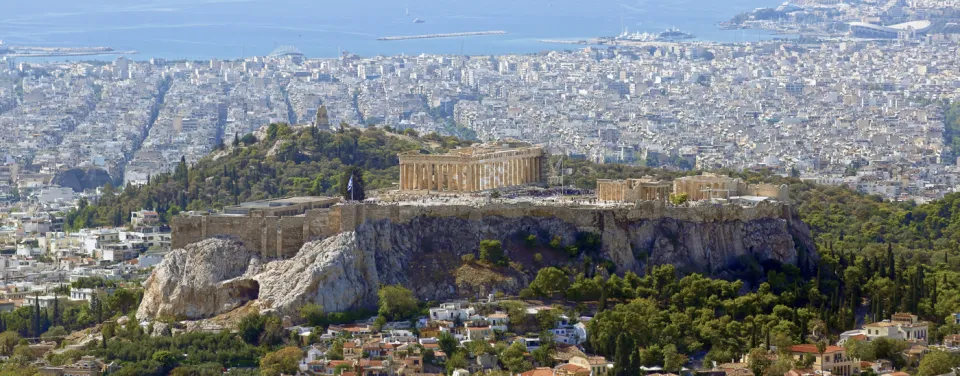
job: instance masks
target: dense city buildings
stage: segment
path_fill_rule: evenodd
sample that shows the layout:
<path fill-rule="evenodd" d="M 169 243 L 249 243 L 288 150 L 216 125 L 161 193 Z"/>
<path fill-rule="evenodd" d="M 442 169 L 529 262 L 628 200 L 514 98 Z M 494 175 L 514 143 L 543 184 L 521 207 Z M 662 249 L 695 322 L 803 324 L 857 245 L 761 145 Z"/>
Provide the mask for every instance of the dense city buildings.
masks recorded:
<path fill-rule="evenodd" d="M 189 163 L 272 121 L 315 125 L 320 107 L 327 113 L 321 126 L 384 126 L 491 140 L 512 138 L 544 145 L 549 151 L 606 163 L 640 164 L 685 169 L 761 169 L 827 184 L 843 185 L 889 198 L 929 200 L 955 189 L 960 173 L 945 126 L 944 100 L 954 99 L 959 81 L 954 43 L 930 37 L 903 43 L 857 40 L 809 43 L 778 41 L 748 44 L 663 43 L 641 48 L 586 48 L 533 55 L 483 56 L 382 56 L 364 58 L 346 53 L 335 59 L 305 59 L 298 54 L 230 61 L 180 62 L 118 60 L 109 64 L 75 62 L 27 65 L 0 74 L 0 150 L 13 173 L 6 189 L 45 186 L 58 170 L 91 166 L 107 171 L 115 182 L 142 184 L 157 173 L 169 171 L 183 158 Z"/>

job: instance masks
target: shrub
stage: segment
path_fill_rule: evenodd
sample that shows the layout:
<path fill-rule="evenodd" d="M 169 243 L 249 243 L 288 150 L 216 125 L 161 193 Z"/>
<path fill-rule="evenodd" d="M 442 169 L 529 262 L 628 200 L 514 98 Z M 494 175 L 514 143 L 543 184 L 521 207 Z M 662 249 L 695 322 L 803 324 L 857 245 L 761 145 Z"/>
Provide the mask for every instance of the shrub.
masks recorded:
<path fill-rule="evenodd" d="M 519 296 L 522 299 L 533 299 L 537 294 L 530 288 L 525 288 L 520 291 Z"/>
<path fill-rule="evenodd" d="M 560 236 L 554 236 L 551 240 L 549 244 L 549 246 L 553 249 L 559 250 L 561 248 L 562 244 L 562 240 Z"/>
<path fill-rule="evenodd" d="M 509 259 L 505 256 L 501 241 L 495 240 L 483 240 L 480 244 L 480 260 L 493 265 L 506 266 L 509 264 Z"/>
<path fill-rule="evenodd" d="M 541 253 L 536 253 L 534 256 L 534 262 L 539 265 L 543 263 L 543 257 Z"/>
<path fill-rule="evenodd" d="M 461 257 L 461 261 L 465 264 L 472 263 L 474 262 L 476 258 L 474 254 L 470 253 L 462 256 Z"/>
<path fill-rule="evenodd" d="M 680 194 L 671 194 L 669 199 L 672 204 L 677 205 L 682 205 L 689 201 L 689 197 L 686 193 L 682 193 Z"/>
<path fill-rule="evenodd" d="M 525 239 L 525 244 L 527 248 L 531 248 L 535 247 L 537 242 L 537 238 L 535 234 L 529 234 Z"/>

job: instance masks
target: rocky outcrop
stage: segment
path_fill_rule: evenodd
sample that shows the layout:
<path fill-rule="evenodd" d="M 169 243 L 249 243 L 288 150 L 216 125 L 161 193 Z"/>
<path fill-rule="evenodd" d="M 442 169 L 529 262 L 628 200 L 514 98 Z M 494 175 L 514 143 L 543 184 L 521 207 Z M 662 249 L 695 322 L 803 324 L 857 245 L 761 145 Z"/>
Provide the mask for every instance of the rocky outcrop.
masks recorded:
<path fill-rule="evenodd" d="M 137 319 L 154 318 L 167 318 L 174 319 L 208 317 L 237 308 L 248 301 L 257 297 L 259 292 L 259 285 L 253 280 L 241 278 L 258 259 L 257 253 L 249 250 L 240 242 L 236 240 L 212 238 L 169 252 L 147 280 L 143 299 L 137 314 Z"/>
<path fill-rule="evenodd" d="M 322 241 L 307 243 L 294 258 L 262 263 L 257 253 L 249 251 L 240 241 L 232 239 L 209 239 L 172 252 L 166 256 L 147 281 L 143 300 L 137 314 L 138 319 L 157 318 L 199 319 L 212 317 L 235 309 L 255 300 L 259 310 L 293 315 L 306 303 L 319 303 L 328 311 L 341 311 L 374 303 L 379 283 L 372 252 L 357 248 L 355 232 L 341 234 Z"/>
<path fill-rule="evenodd" d="M 113 181 L 113 180 L 107 171 L 97 168 L 82 169 L 81 167 L 58 172 L 52 180 L 52 184 L 70 188 L 75 192 L 82 192 L 87 189 L 95 189 L 103 186 Z"/>
<path fill-rule="evenodd" d="M 716 277 L 736 277 L 732 272 L 745 258 L 759 262 L 773 261 L 812 269 L 815 249 L 807 226 L 785 207 L 785 215 L 780 217 L 760 217 L 747 220 L 736 216 L 726 216 L 721 209 L 708 218 L 635 218 L 615 210 L 590 212 L 590 217 L 578 216 L 575 221 L 554 215 L 534 216 L 419 216 L 400 223 L 385 219 L 364 220 L 352 231 L 340 233 L 324 240 L 306 243 L 294 258 L 264 262 L 237 240 L 212 239 L 193 244 L 169 254 L 148 280 L 138 318 L 161 317 L 207 318 L 226 313 L 241 306 L 293 316 L 306 303 L 319 303 L 329 312 L 376 305 L 378 286 L 398 284 L 408 287 L 422 300 L 440 300 L 496 292 L 516 293 L 534 278 L 538 266 L 545 264 L 570 265 L 578 269 L 588 257 L 594 261 L 610 260 L 618 273 L 631 271 L 641 274 L 651 265 L 672 264 L 683 273 L 697 272 Z M 480 240 L 500 239 L 513 263 L 505 268 L 463 268 L 463 256 L 478 254 Z M 547 246 L 555 237 L 564 246 L 584 247 L 578 257 Z M 601 242 L 591 247 L 582 242 L 585 234 L 596 234 Z M 532 244 L 526 239 L 530 234 L 536 239 Z"/>
<path fill-rule="evenodd" d="M 380 283 L 372 250 L 357 248 L 356 233 L 348 232 L 322 241 L 307 243 L 294 258 L 269 263 L 260 271 L 251 277 L 260 284 L 260 297 L 259 302 L 261 310 L 273 310 L 284 314 L 296 313 L 299 308 L 307 303 L 318 303 L 328 311 L 342 311 L 355 307 L 369 305 L 376 301 L 378 288 Z"/>

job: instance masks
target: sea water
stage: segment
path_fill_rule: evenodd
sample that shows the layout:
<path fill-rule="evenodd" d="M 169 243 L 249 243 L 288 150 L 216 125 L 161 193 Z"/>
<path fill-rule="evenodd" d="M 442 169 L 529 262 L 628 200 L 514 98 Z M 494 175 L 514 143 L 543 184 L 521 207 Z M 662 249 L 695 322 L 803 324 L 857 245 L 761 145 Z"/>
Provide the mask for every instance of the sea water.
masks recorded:
<path fill-rule="evenodd" d="M 673 27 L 695 35 L 700 40 L 726 42 L 746 42 L 775 37 L 771 33 L 753 30 L 719 30 L 717 23 L 727 20 L 736 14 L 760 7 L 776 7 L 779 0 L 595 0 L 340 0 L 21 0 L 0 0 L 0 39 L 9 45 L 52 46 L 107 46 L 119 50 L 136 50 L 140 52 L 134 59 L 164 58 L 169 59 L 225 59 L 268 54 L 281 47 L 292 46 L 309 57 L 334 57 L 343 50 L 364 56 L 406 54 L 508 54 L 579 48 L 575 46 L 541 43 L 541 39 L 583 39 L 601 36 L 615 36 L 627 28 L 631 31 L 658 32 Z M 506 35 L 396 41 L 376 41 L 377 37 L 488 30 L 505 30 Z M 417 17 L 425 22 L 415 24 Z"/>

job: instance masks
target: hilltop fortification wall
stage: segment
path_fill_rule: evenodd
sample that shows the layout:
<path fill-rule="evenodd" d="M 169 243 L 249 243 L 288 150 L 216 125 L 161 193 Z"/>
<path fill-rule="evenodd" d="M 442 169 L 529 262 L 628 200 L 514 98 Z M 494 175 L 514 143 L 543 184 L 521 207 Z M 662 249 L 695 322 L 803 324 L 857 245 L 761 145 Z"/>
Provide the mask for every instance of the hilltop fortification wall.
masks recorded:
<path fill-rule="evenodd" d="M 642 202 L 638 205 L 606 206 L 556 206 L 521 203 L 477 205 L 347 204 L 309 211 L 299 216 L 282 217 L 248 216 L 187 216 L 176 218 L 172 225 L 175 251 L 169 254 L 151 278 L 137 317 L 184 316 L 198 319 L 224 313 L 256 299 L 258 309 L 293 315 L 304 304 L 314 301 L 332 312 L 376 305 L 378 286 L 402 284 L 422 300 L 443 300 L 485 295 L 498 290 L 514 295 L 533 280 L 543 263 L 595 273 L 644 273 L 657 265 L 673 265 L 680 274 L 698 273 L 717 278 L 739 278 L 752 275 L 748 266 L 771 262 L 794 265 L 807 273 L 814 273 L 817 260 L 815 245 L 808 229 L 789 205 L 762 202 L 755 206 L 697 204 L 681 208 L 657 202 Z M 514 267 L 485 272 L 462 260 L 479 255 L 483 240 L 499 240 Z M 238 240 L 206 239 L 220 235 L 229 236 Z"/>
<path fill-rule="evenodd" d="M 265 257 L 288 258 L 295 256 L 304 243 L 329 237 L 341 232 L 355 231 L 366 222 L 388 221 L 395 224 L 407 224 L 419 218 L 456 218 L 471 221 L 482 221 L 486 218 L 550 218 L 569 224 L 583 231 L 603 232 L 603 223 L 627 223 L 665 219 L 691 223 L 712 223 L 749 222 L 764 219 L 777 219 L 792 220 L 791 208 L 788 204 L 764 202 L 752 207 L 733 205 L 700 205 L 681 207 L 648 200 L 637 204 L 612 207 L 584 206 L 551 206 L 528 203 L 493 203 L 479 206 L 461 205 L 348 204 L 307 211 L 305 215 L 287 217 L 222 215 L 206 216 L 179 216 L 172 221 L 172 246 L 176 249 L 212 237 L 235 237 Z"/>

